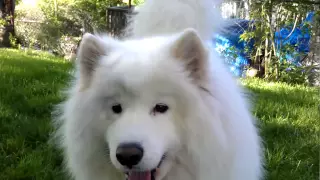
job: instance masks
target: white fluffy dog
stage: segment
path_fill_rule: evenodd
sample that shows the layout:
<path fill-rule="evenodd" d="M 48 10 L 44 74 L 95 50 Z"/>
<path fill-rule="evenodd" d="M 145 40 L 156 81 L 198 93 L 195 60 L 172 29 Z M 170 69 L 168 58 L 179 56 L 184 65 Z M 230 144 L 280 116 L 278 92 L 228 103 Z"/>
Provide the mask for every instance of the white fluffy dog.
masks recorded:
<path fill-rule="evenodd" d="M 84 35 L 78 54 L 77 67 L 78 74 L 65 103 L 59 108 L 62 112 L 58 122 L 60 127 L 57 133 L 65 154 L 66 164 L 73 178 L 81 180 L 153 180 L 257 180 L 262 178 L 262 149 L 258 133 L 240 89 L 216 53 L 211 51 L 207 42 L 211 41 L 213 30 L 218 28 L 221 24 L 218 10 L 214 8 L 216 2 L 212 0 L 147 0 L 130 24 L 130 37 L 125 40 L 120 40 L 88 34 Z"/>

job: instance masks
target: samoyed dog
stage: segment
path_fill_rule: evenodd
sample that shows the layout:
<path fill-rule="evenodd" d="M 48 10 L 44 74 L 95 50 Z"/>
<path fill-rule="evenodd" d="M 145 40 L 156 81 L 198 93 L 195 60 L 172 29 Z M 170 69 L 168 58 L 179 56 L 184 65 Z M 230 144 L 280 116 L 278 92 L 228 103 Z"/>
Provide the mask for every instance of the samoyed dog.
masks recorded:
<path fill-rule="evenodd" d="M 67 168 L 74 180 L 130 180 L 257 180 L 263 177 L 262 148 L 258 132 L 248 106 L 241 90 L 217 54 L 209 46 L 214 31 L 219 29 L 223 22 L 220 18 L 218 9 L 214 9 L 218 2 L 213 0 L 147 0 L 130 22 L 127 32 L 128 36 L 123 41 L 106 36 L 84 34 L 77 56 L 76 78 L 70 89 L 65 102 L 58 108 L 61 114 L 57 123 L 59 127 L 56 134 L 63 150 Z"/>

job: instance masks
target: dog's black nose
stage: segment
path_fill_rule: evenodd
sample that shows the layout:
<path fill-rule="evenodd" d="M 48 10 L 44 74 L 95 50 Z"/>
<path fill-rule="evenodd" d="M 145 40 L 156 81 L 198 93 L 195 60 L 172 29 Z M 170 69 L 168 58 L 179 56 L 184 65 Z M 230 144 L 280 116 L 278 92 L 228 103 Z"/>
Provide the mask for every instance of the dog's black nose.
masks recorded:
<path fill-rule="evenodd" d="M 136 143 L 129 143 L 127 144 L 122 144 L 119 146 L 118 147 L 116 151 L 116 155 L 117 159 L 121 165 L 125 166 L 131 169 L 134 166 L 138 164 L 141 160 L 143 156 L 143 150 L 142 146 Z"/>

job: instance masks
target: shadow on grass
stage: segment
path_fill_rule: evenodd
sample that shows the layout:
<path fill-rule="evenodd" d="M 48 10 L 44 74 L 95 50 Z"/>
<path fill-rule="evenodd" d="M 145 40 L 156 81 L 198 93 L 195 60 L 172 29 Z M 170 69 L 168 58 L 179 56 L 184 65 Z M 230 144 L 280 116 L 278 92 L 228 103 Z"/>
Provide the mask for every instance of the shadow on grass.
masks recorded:
<path fill-rule="evenodd" d="M 314 131 L 307 128 L 296 127 L 288 125 L 281 125 L 271 123 L 273 124 L 265 124 L 262 126 L 261 133 L 264 142 L 265 148 L 265 152 L 267 175 L 266 179 L 271 180 L 287 179 L 288 180 L 292 179 L 299 180 L 306 180 L 315 179 L 319 177 L 319 149 L 320 147 L 317 141 L 316 133 Z"/>
<path fill-rule="evenodd" d="M 258 126 L 259 125 L 265 148 L 265 152 L 267 175 L 266 179 L 271 180 L 292 180 L 306 180 L 317 179 L 319 176 L 319 152 L 320 146 L 318 140 L 318 135 L 320 132 L 320 123 L 319 125 L 320 116 L 318 111 L 319 99 L 318 90 L 316 89 L 299 87 L 293 88 L 278 87 L 270 88 L 257 85 L 255 86 L 248 86 L 246 87 L 254 93 L 254 113 L 259 120 Z"/>

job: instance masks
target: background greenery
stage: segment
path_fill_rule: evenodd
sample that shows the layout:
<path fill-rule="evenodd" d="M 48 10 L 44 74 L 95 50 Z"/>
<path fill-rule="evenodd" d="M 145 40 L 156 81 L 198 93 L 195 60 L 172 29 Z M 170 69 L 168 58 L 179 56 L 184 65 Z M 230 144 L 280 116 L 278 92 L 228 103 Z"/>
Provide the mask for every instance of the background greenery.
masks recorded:
<path fill-rule="evenodd" d="M 121 5 L 123 5 L 122 1 L 118 0 L 40 0 L 36 7 L 31 7 L 25 4 L 18 4 L 16 10 L 16 34 L 20 44 L 29 47 L 33 47 L 35 46 L 44 50 L 50 50 L 61 55 L 65 55 L 75 49 L 78 42 L 84 32 L 98 32 L 106 30 L 106 13 L 107 7 Z"/>
<path fill-rule="evenodd" d="M 298 84 L 313 85 L 320 77 L 320 73 L 319 62 L 314 58 L 316 53 L 320 58 L 320 43 L 316 44 L 316 39 L 320 34 L 320 13 L 319 8 L 320 4 L 315 1 L 297 0 L 293 1 L 269 0 L 258 1 L 242 0 L 244 2 L 248 2 L 248 8 L 250 12 L 248 18 L 255 21 L 250 25 L 251 27 L 240 36 L 242 41 L 249 42 L 254 39 L 254 45 L 253 49 L 246 49 L 252 62 L 248 68 L 258 70 L 260 77 L 272 81 L 286 82 L 293 84 Z M 71 57 L 70 54 L 75 52 L 77 45 L 81 38 L 84 32 L 103 32 L 107 31 L 106 16 L 107 7 L 127 5 L 120 0 L 39 0 L 37 7 L 31 7 L 21 3 L 17 5 L 16 12 L 16 37 L 11 37 L 12 45 L 15 47 L 23 46 L 47 50 L 59 55 Z M 295 52 L 297 44 L 290 46 L 284 45 L 277 48 L 274 43 L 275 41 L 274 33 L 285 25 L 295 27 L 303 21 L 307 14 L 312 11 L 316 13 L 313 23 L 305 24 L 313 38 L 310 42 L 311 50 L 309 54 L 304 55 L 304 60 L 299 67 L 285 60 L 280 61 L 286 53 Z M 133 5 L 143 4 L 143 0 L 134 0 Z M 234 50 L 230 50 L 226 56 L 236 56 Z"/>

